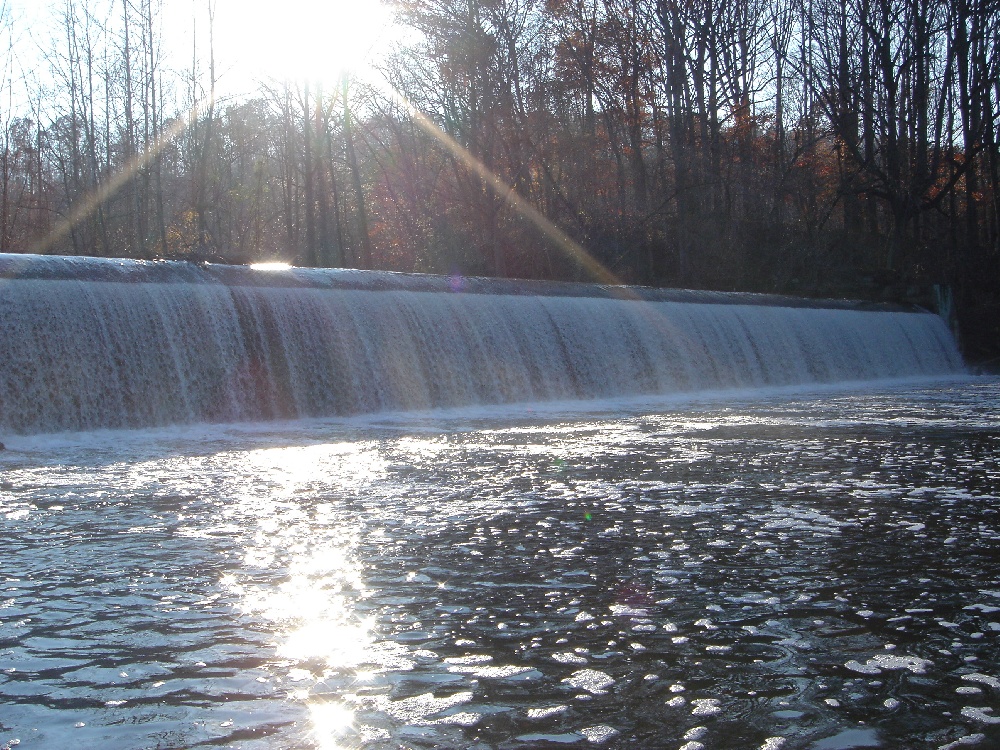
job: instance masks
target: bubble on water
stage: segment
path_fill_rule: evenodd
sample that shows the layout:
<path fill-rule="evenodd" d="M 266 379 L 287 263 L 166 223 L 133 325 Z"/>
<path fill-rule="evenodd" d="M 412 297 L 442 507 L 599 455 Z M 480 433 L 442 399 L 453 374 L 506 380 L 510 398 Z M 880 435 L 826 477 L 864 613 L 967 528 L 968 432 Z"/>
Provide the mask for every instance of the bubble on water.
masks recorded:
<path fill-rule="evenodd" d="M 889 698 L 884 701 L 883 704 L 886 708 L 892 710 L 898 707 L 900 703 L 897 699 Z"/>
<path fill-rule="evenodd" d="M 471 674 L 475 677 L 485 679 L 508 679 L 516 677 L 523 679 L 527 679 L 541 676 L 541 673 L 528 666 L 506 665 L 504 666 L 488 666 L 475 669 Z"/>
<path fill-rule="evenodd" d="M 359 742 L 363 745 L 381 741 L 388 741 L 391 736 L 389 732 L 382 728 L 375 727 L 368 725 L 362 725 L 357 728 L 357 734 Z"/>
<path fill-rule="evenodd" d="M 534 720 L 544 719 L 545 718 L 563 713 L 568 710 L 568 706 L 564 705 L 559 705 L 555 706 L 552 706 L 540 708 L 532 708 L 527 710 L 526 714 L 527 718 Z"/>
<path fill-rule="evenodd" d="M 690 741 L 680 746 L 679 750 L 704 750 L 706 746 L 702 743 L 697 741 Z"/>
<path fill-rule="evenodd" d="M 915 674 L 924 674 L 928 666 L 933 665 L 931 661 L 917 657 L 909 656 L 883 655 L 876 655 L 863 664 L 855 660 L 850 660 L 843 665 L 848 669 L 864 674 L 880 674 L 882 670 L 900 670 L 905 669 Z"/>
<path fill-rule="evenodd" d="M 1000 689 L 1000 679 L 992 676 L 979 673 L 971 673 L 960 676 L 962 680 L 986 685 L 995 689 Z"/>
<path fill-rule="evenodd" d="M 561 681 L 575 688 L 582 689 L 594 695 L 601 695 L 607 693 L 606 689 L 615 683 L 614 679 L 605 673 L 598 670 L 588 669 L 583 669 L 574 673 L 569 677 Z"/>
<path fill-rule="evenodd" d="M 426 717 L 468 702 L 472 700 L 474 694 L 469 690 L 438 698 L 432 692 L 394 701 L 384 698 L 376 701 L 376 706 L 398 720 L 411 724 L 422 722 Z"/>
<path fill-rule="evenodd" d="M 704 699 L 693 699 L 691 702 L 694 707 L 691 713 L 697 716 L 708 716 L 717 714 L 721 712 L 720 700 L 711 698 Z"/>
<path fill-rule="evenodd" d="M 569 652 L 563 652 L 552 654 L 551 657 L 554 661 L 565 664 L 574 664 L 581 665 L 589 663 L 587 659 L 575 653 Z"/>
<path fill-rule="evenodd" d="M 779 750 L 787 743 L 787 739 L 783 737 L 770 737 L 765 740 L 760 749 L 761 750 Z"/>
<path fill-rule="evenodd" d="M 989 614 L 997 612 L 1000 612 L 1000 607 L 983 604 L 975 604 L 964 607 L 963 609 L 968 611 L 977 610 L 985 614 Z"/>
<path fill-rule="evenodd" d="M 690 729 L 683 735 L 683 739 L 690 740 L 697 740 L 702 738 L 708 732 L 708 728 L 704 726 L 697 726 Z"/>
<path fill-rule="evenodd" d="M 981 694 L 984 692 L 981 688 L 973 686 L 961 686 L 956 689 L 956 693 L 966 695 Z"/>
<path fill-rule="evenodd" d="M 475 665 L 487 663 L 493 661 L 493 657 L 489 655 L 477 654 L 468 655 L 457 657 L 448 657 L 444 659 L 444 662 L 448 664 L 459 665 Z"/>
<path fill-rule="evenodd" d="M 666 701 L 665 705 L 672 707 L 678 707 L 682 706 L 686 704 L 686 699 L 683 697 L 678 695 Z"/>
<path fill-rule="evenodd" d="M 609 607 L 609 609 L 613 615 L 618 616 L 647 617 L 649 613 L 646 609 L 622 604 L 614 604 Z"/>
<path fill-rule="evenodd" d="M 444 724 L 462 726 L 468 727 L 473 726 L 481 720 L 482 714 L 471 712 L 459 712 L 454 714 L 440 718 L 430 723 L 437 724 Z"/>
<path fill-rule="evenodd" d="M 938 747 L 937 750 L 958 750 L 958 748 L 972 746 L 980 743 L 986 739 L 985 735 L 980 733 L 974 733 L 976 734 L 967 735 L 957 740 Z"/>
<path fill-rule="evenodd" d="M 877 665 L 873 665 L 872 660 L 865 664 L 862 664 L 856 660 L 850 660 L 843 665 L 849 670 L 865 674 L 880 674 L 882 670 Z"/>
<path fill-rule="evenodd" d="M 993 709 L 989 707 L 963 707 L 960 713 L 967 718 L 986 724 L 993 725 L 1000 724 L 1000 717 L 992 716 Z"/>
<path fill-rule="evenodd" d="M 580 730 L 580 732 L 590 743 L 600 744 L 618 735 L 620 731 L 607 725 L 596 725 L 591 727 L 587 727 Z"/>

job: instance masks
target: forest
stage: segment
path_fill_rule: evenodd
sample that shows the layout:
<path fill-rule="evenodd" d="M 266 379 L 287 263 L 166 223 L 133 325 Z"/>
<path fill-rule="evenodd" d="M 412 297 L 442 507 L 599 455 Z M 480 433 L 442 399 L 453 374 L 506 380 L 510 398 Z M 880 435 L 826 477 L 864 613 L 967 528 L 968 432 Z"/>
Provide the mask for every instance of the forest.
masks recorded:
<path fill-rule="evenodd" d="M 202 45 L 185 56 L 168 55 L 160 0 L 58 0 L 43 67 L 34 77 L 15 76 L 10 53 L 0 112 L 0 251 L 237 263 L 280 261 L 303 265 L 765 292 L 917 303 L 950 317 L 968 358 L 987 362 L 1000 353 L 1000 0 L 387 0 L 402 30 L 368 78 L 334 71 L 298 80 L 261 80 L 249 95 L 220 96 L 213 39 L 213 0 L 195 0 Z M 0 17 L 6 50 L 24 31 L 9 11 Z"/>

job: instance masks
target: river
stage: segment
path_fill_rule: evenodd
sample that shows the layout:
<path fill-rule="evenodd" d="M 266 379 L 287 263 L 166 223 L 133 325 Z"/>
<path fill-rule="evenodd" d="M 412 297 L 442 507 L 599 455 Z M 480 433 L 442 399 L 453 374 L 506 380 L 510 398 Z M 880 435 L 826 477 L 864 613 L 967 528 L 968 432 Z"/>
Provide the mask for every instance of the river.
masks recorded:
<path fill-rule="evenodd" d="M 8 437 L 0 468 L 0 748 L 448 748 L 621 747 L 695 750 L 997 747 L 1000 743 L 1000 515 L 1000 378 L 979 378 L 585 403 L 561 403 L 257 424 Z"/>

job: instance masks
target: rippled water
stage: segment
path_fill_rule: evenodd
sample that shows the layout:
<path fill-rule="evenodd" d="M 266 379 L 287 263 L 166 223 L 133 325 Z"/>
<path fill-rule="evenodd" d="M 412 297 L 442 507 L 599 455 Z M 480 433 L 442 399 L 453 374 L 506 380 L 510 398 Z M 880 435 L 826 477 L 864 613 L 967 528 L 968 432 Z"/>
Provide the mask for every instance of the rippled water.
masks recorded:
<path fill-rule="evenodd" d="M 957 383 L 679 402 L 618 404 L 226 428 L 9 439 L 0 468 L 0 748 L 423 748 L 640 747 L 681 749 L 989 748 L 1000 744 L 1000 570 L 1000 380 L 979 379 Z"/>

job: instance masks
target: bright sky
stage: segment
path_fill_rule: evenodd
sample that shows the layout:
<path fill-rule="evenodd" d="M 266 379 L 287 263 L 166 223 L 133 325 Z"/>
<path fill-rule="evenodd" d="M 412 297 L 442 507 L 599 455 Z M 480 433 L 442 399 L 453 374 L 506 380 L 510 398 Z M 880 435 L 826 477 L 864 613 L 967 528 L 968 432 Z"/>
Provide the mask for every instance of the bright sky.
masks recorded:
<path fill-rule="evenodd" d="M 255 90 L 257 80 L 288 79 L 337 82 L 345 68 L 361 78 L 370 73 L 370 65 L 391 43 L 395 34 L 390 13 L 380 0 L 161 0 L 162 31 L 169 67 L 181 71 L 190 70 L 194 33 L 200 50 L 200 64 L 207 83 L 209 13 L 209 1 L 215 4 L 214 38 L 219 96 L 246 94 Z M 49 66 L 43 61 L 57 27 L 57 21 L 67 0 L 0 0 L 0 8 L 6 5 L 15 20 L 14 41 L 21 67 L 39 77 L 46 75 Z M 79 4 L 87 2 L 108 9 L 115 19 L 120 18 L 122 0 L 75 0 Z M 140 6 L 139 0 L 133 0 L 132 7 Z"/>
<path fill-rule="evenodd" d="M 228 0 L 217 0 L 216 41 L 217 58 L 221 61 L 220 77 L 224 86 L 240 88 L 242 79 L 278 78 L 336 82 L 346 69 L 358 75 L 365 75 L 373 61 L 389 42 L 392 33 L 390 12 L 377 0 Z M 203 6 L 207 0 L 193 0 Z M 207 33 L 207 26 L 198 34 Z M 168 0 L 175 3 L 186 0 Z"/>

